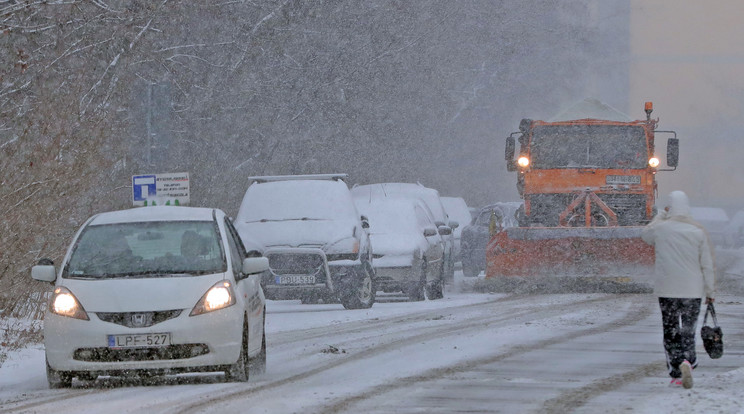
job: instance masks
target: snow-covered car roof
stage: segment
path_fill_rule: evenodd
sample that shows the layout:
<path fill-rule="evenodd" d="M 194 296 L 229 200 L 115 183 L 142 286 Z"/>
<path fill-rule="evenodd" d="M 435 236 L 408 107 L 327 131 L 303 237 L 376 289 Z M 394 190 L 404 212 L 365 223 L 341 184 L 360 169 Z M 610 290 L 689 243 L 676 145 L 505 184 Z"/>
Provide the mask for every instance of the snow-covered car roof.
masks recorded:
<path fill-rule="evenodd" d="M 424 201 L 430 209 L 435 219 L 447 223 L 448 214 L 444 208 L 437 190 L 429 188 L 417 183 L 376 183 L 378 184 L 356 185 L 351 190 L 354 197 L 359 197 L 373 199 L 394 196 L 400 196 L 415 197 Z"/>
<path fill-rule="evenodd" d="M 209 208 L 178 206 L 151 206 L 147 207 L 140 207 L 123 210 L 101 213 L 97 215 L 90 221 L 89 225 L 96 225 L 135 222 L 162 221 L 212 221 L 215 213 L 220 211 L 216 209 Z"/>
<path fill-rule="evenodd" d="M 250 185 L 245 194 L 235 221 L 239 223 L 246 223 L 262 221 L 276 221 L 301 219 L 312 220 L 358 220 L 351 194 L 345 182 L 330 180 L 288 180 L 282 181 L 256 182 Z"/>
<path fill-rule="evenodd" d="M 455 231 L 457 235 L 464 226 L 471 222 L 471 217 L 470 210 L 465 201 L 462 197 L 448 197 L 444 196 L 440 198 L 442 203 L 451 220 L 454 220 L 458 222 L 459 226 Z"/>
<path fill-rule="evenodd" d="M 726 230 L 729 224 L 729 218 L 726 212 L 722 208 L 712 207 L 691 207 L 690 210 L 692 218 L 699 222 L 710 231 L 722 231 Z"/>

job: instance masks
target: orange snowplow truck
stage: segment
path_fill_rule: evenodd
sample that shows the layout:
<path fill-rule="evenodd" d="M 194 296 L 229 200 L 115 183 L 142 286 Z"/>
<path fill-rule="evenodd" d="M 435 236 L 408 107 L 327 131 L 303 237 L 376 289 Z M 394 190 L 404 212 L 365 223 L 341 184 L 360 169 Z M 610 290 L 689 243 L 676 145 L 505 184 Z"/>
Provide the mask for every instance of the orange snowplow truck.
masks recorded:
<path fill-rule="evenodd" d="M 652 103 L 646 102 L 646 120 L 634 120 L 597 101 L 583 101 L 583 110 L 566 111 L 569 120 L 550 122 L 522 119 L 518 132 L 511 133 L 506 142 L 507 169 L 518 173 L 517 186 L 523 204 L 517 212 L 518 227 L 496 229 L 487 248 L 487 277 L 564 275 L 624 277 L 642 274 L 649 275 L 654 259 L 654 249 L 640 239 L 641 228 L 654 217 L 657 191 L 656 172 L 675 170 L 678 162 L 679 145 L 675 131 L 656 131 L 658 119 L 651 119 Z M 668 168 L 661 169 L 654 136 L 661 133 L 671 134 L 666 147 Z M 516 145 L 515 138 L 519 141 L 519 154 L 515 160 Z"/>

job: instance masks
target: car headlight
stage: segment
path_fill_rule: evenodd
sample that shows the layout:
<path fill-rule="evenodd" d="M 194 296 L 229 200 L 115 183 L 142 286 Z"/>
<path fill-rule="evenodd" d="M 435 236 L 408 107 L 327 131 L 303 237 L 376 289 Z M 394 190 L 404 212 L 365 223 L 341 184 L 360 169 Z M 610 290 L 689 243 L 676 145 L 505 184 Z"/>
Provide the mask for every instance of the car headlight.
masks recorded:
<path fill-rule="evenodd" d="M 55 314 L 82 320 L 90 320 L 85 310 L 76 298 L 67 288 L 61 287 L 56 287 L 53 292 L 53 295 L 50 304 L 50 311 Z"/>
<path fill-rule="evenodd" d="M 194 316 L 226 308 L 235 304 L 236 300 L 232 285 L 229 281 L 221 281 L 210 288 L 195 305 L 189 316 Z"/>
<path fill-rule="evenodd" d="M 326 248 L 326 254 L 328 261 L 341 260 L 354 260 L 358 259 L 360 243 L 358 239 L 354 237 L 348 237 L 350 238 L 345 238 L 338 241 Z"/>

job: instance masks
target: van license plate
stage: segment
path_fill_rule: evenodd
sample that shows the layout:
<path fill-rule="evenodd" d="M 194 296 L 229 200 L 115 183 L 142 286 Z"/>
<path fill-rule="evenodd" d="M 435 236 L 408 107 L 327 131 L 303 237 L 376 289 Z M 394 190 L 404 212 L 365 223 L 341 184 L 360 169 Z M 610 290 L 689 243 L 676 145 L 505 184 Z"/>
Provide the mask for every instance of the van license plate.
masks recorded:
<path fill-rule="evenodd" d="M 288 275 L 286 276 L 277 276 L 275 280 L 276 284 L 289 285 L 287 284 L 296 285 L 310 285 L 315 284 L 315 275 Z"/>
<path fill-rule="evenodd" d="M 131 348 L 154 347 L 161 347 L 171 345 L 171 333 L 150 333 L 148 334 L 137 334 L 115 335 L 108 335 L 108 344 L 109 348 Z"/>

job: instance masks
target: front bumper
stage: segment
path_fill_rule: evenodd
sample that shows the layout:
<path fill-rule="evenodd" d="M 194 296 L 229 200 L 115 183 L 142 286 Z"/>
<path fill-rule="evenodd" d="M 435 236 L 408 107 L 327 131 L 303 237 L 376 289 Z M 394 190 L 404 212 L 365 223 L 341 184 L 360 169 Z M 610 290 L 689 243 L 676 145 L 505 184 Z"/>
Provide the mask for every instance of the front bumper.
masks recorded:
<path fill-rule="evenodd" d="M 347 260 L 329 261 L 324 251 L 319 248 L 269 248 L 263 254 L 269 258 L 270 268 L 262 278 L 263 287 L 267 298 L 276 300 L 293 299 L 300 299 L 307 296 L 335 296 L 348 285 L 352 275 L 357 273 L 363 264 L 358 260 Z M 312 278 L 315 283 L 302 283 L 307 278 Z M 296 277 L 297 283 L 293 283 L 292 277 Z"/>
<path fill-rule="evenodd" d="M 183 309 L 178 316 L 145 328 L 133 328 L 100 319 L 96 312 L 88 312 L 89 321 L 60 316 L 47 311 L 44 324 L 44 339 L 47 360 L 51 368 L 57 370 L 96 373 L 100 375 L 120 375 L 126 372 L 142 370 L 169 373 L 192 371 L 218 371 L 237 361 L 242 343 L 243 310 L 238 306 L 232 306 L 221 310 L 195 316 L 189 316 L 191 309 Z M 109 335 L 144 334 L 150 333 L 170 333 L 171 345 L 162 347 L 114 348 L 109 345 Z"/>

